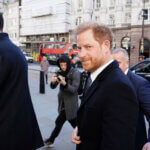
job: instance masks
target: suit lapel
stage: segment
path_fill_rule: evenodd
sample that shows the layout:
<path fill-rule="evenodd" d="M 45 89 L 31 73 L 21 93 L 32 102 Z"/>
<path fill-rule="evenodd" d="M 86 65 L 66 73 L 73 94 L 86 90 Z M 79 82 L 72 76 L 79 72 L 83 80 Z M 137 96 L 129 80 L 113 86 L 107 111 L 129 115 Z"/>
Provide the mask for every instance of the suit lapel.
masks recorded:
<path fill-rule="evenodd" d="M 104 69 L 97 77 L 89 88 L 86 93 L 87 94 L 83 96 L 83 100 L 80 106 L 79 110 L 83 108 L 82 107 L 86 104 L 84 103 L 88 103 L 87 102 L 94 93 L 95 92 L 97 91 L 95 90 L 101 86 L 101 82 L 105 80 L 103 79 L 107 77 L 107 76 L 113 69 L 118 68 L 119 68 L 118 63 L 115 61 L 114 61 Z"/>

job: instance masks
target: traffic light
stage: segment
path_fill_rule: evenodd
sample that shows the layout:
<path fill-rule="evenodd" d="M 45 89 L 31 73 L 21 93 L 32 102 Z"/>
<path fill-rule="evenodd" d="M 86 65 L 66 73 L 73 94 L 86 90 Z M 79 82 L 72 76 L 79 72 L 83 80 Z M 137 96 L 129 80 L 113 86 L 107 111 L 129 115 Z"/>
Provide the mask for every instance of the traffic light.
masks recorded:
<path fill-rule="evenodd" d="M 144 20 L 147 20 L 148 18 L 148 9 L 143 9 L 143 16 Z"/>

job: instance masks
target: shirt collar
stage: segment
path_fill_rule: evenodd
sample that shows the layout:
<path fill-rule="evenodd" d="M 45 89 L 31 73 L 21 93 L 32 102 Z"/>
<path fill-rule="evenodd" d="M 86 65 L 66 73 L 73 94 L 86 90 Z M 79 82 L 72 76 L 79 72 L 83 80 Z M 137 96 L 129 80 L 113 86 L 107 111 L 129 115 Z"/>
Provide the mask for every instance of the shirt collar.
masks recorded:
<path fill-rule="evenodd" d="M 124 72 L 126 76 L 127 74 L 129 69 L 125 69 L 127 70 Z"/>
<path fill-rule="evenodd" d="M 93 82 L 100 73 L 110 64 L 114 61 L 113 59 L 111 60 L 102 66 L 100 67 L 95 71 L 90 74 L 90 75 L 92 82 L 93 84 Z"/>

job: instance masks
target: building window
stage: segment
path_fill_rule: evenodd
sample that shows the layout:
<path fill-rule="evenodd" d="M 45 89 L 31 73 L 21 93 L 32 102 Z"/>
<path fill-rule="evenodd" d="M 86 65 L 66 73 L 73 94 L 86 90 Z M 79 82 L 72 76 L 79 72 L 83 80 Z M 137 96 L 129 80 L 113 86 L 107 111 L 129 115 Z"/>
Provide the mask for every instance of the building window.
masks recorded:
<path fill-rule="evenodd" d="M 110 0 L 110 5 L 113 6 L 115 5 L 115 0 Z"/>
<path fill-rule="evenodd" d="M 74 24 L 78 25 L 81 24 L 82 20 L 82 17 L 78 17 L 76 20 L 76 23 Z"/>
<path fill-rule="evenodd" d="M 130 38 L 128 37 L 123 37 L 121 41 L 121 47 L 127 50 L 129 54 L 130 48 Z"/>
<path fill-rule="evenodd" d="M 19 1 L 19 6 L 23 5 L 21 3 L 23 2 L 20 0 Z"/>
<path fill-rule="evenodd" d="M 99 16 L 95 16 L 95 21 L 99 21 Z"/>
<path fill-rule="evenodd" d="M 110 25 L 114 25 L 115 23 L 115 19 L 114 15 L 110 15 L 109 18 L 109 23 Z"/>
<path fill-rule="evenodd" d="M 125 23 L 131 23 L 131 13 L 125 13 Z"/>
<path fill-rule="evenodd" d="M 96 0 L 95 7 L 96 8 L 100 8 L 101 4 L 101 1 L 100 0 Z"/>
<path fill-rule="evenodd" d="M 77 1 L 79 2 L 79 8 L 82 8 L 83 6 L 83 1 L 81 0 Z"/>
<path fill-rule="evenodd" d="M 132 0 L 128 0 L 125 2 L 129 3 L 132 3 Z"/>

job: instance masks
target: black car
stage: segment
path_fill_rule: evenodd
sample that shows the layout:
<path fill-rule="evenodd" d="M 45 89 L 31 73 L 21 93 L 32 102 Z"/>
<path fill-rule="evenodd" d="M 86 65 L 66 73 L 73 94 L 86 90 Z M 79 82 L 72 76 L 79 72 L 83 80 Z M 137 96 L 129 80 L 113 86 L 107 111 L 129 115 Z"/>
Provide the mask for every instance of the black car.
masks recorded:
<path fill-rule="evenodd" d="M 150 81 L 150 59 L 145 59 L 145 60 L 131 67 L 130 68 L 131 71 L 145 78 Z"/>
<path fill-rule="evenodd" d="M 57 61 L 59 57 L 59 55 L 54 54 L 50 54 L 48 55 L 47 56 L 47 60 L 48 60 L 50 64 L 56 65 L 57 63 Z"/>

